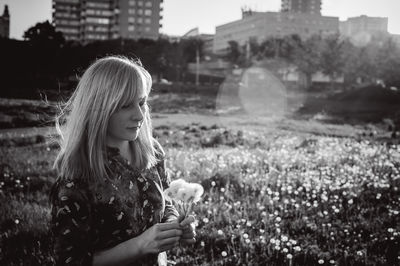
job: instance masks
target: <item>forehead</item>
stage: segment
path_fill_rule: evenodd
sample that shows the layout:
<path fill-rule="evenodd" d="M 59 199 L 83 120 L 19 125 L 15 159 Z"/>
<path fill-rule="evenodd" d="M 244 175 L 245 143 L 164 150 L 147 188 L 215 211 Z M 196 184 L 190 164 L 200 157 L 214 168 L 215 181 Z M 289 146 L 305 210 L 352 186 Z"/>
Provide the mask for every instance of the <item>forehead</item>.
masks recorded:
<path fill-rule="evenodd" d="M 136 88 L 135 98 L 140 99 L 147 97 L 147 93 L 144 87 L 145 86 L 138 86 L 138 88 Z"/>
<path fill-rule="evenodd" d="M 138 78 L 140 79 L 133 79 L 128 82 L 125 87 L 121 96 L 120 100 L 120 104 L 132 103 L 133 102 L 139 101 L 147 96 L 146 84 L 145 80 Z"/>

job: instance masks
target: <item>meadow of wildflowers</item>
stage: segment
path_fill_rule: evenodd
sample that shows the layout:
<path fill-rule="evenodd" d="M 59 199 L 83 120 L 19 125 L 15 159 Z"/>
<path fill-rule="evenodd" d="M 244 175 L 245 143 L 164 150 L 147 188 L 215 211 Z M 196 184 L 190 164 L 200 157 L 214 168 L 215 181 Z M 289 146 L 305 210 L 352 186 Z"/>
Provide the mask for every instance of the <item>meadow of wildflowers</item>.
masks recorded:
<path fill-rule="evenodd" d="M 155 129 L 155 134 L 167 152 L 167 167 L 173 180 L 178 178 L 202 184 L 204 191 L 201 201 L 192 208 L 197 218 L 197 242 L 193 246 L 172 250 L 168 257 L 179 265 L 400 265 L 400 146 L 372 140 L 327 136 L 301 135 L 288 131 L 278 130 L 272 134 L 248 129 L 240 131 L 212 126 L 191 125 L 186 127 L 173 127 L 163 126 Z M 3 146 L 1 150 L 0 173 L 0 199 L 3 203 L 0 208 L 0 265 L 50 265 L 48 230 L 49 207 L 46 196 L 55 176 L 50 167 L 58 148 L 43 142 L 27 144 Z"/>
<path fill-rule="evenodd" d="M 219 138 L 229 140 L 223 145 L 212 148 L 168 148 L 169 166 L 172 178 L 181 178 L 202 183 L 206 191 L 203 202 L 194 209 L 198 219 L 198 241 L 194 248 L 189 248 L 184 252 L 176 251 L 176 260 L 184 264 L 205 265 L 209 264 L 218 265 L 398 265 L 400 261 L 400 190 L 400 146 L 374 142 L 369 140 L 315 136 L 301 137 L 289 133 L 261 138 L 258 134 L 256 145 L 252 142 L 256 135 L 250 132 L 239 134 L 230 131 L 230 136 L 236 136 L 238 145 L 232 144 L 232 138 Z M 214 129 L 224 137 L 224 130 Z"/>

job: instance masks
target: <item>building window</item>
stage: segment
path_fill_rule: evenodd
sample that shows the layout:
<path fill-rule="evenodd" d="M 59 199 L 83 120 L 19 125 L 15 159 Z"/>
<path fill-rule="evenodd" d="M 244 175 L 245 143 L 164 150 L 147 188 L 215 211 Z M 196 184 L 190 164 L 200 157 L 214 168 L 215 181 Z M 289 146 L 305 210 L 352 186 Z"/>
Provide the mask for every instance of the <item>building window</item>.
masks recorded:
<path fill-rule="evenodd" d="M 147 8 L 144 12 L 145 15 L 147 16 L 151 16 L 152 14 L 152 10 L 148 9 Z"/>
<path fill-rule="evenodd" d="M 129 26 L 128 27 L 128 31 L 134 31 L 135 30 L 135 26 L 131 25 Z"/>
<path fill-rule="evenodd" d="M 136 4 L 136 0 L 129 0 L 129 5 L 131 6 L 135 6 Z"/>
<path fill-rule="evenodd" d="M 150 32 L 150 27 L 145 27 L 145 31 L 148 32 Z"/>
<path fill-rule="evenodd" d="M 140 25 L 141 24 L 143 23 L 143 19 L 142 18 L 138 18 L 137 21 Z"/>
<path fill-rule="evenodd" d="M 138 15 L 143 15 L 143 9 L 138 9 L 137 12 Z"/>
<path fill-rule="evenodd" d="M 135 23 L 135 18 L 133 17 L 129 17 L 128 20 L 129 23 Z"/>
<path fill-rule="evenodd" d="M 138 6 L 142 7 L 143 6 L 143 2 L 139 0 L 138 3 L 137 1 Z"/>
<path fill-rule="evenodd" d="M 146 7 L 152 7 L 152 2 L 151 1 L 147 1 L 145 4 Z"/>
<path fill-rule="evenodd" d="M 87 15 L 105 16 L 109 16 L 112 15 L 112 12 L 108 10 L 101 10 L 87 9 L 86 12 Z"/>
<path fill-rule="evenodd" d="M 129 9 L 128 10 L 128 14 L 132 14 L 130 15 L 137 13 L 135 12 L 136 10 L 131 8 Z"/>
<path fill-rule="evenodd" d="M 87 2 L 86 5 L 87 7 L 96 8 L 103 8 L 108 9 L 110 7 L 109 4 L 110 3 L 101 3 Z"/>
<path fill-rule="evenodd" d="M 146 24 L 151 24 L 151 19 L 149 18 L 145 18 L 145 20 L 144 20 Z"/>
<path fill-rule="evenodd" d="M 110 24 L 110 19 L 108 18 L 99 18 L 87 17 L 86 20 L 87 23 L 103 24 Z"/>

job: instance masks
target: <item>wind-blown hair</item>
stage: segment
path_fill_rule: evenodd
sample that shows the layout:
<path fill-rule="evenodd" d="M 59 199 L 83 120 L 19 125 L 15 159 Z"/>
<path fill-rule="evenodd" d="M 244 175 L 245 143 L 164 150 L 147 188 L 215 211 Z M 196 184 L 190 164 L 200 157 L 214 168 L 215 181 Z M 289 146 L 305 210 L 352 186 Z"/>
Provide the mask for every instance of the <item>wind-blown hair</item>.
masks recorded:
<path fill-rule="evenodd" d="M 84 73 L 71 97 L 65 104 L 56 120 L 56 127 L 60 137 L 59 143 L 60 151 L 53 166 L 58 172 L 59 177 L 76 177 L 96 181 L 108 178 L 108 162 L 106 154 L 106 139 L 108 123 L 112 114 L 126 104 L 132 102 L 141 87 L 147 95 L 150 93 L 152 82 L 150 74 L 142 67 L 141 63 L 124 57 L 110 56 L 95 61 Z M 134 152 L 133 156 L 136 164 L 142 169 L 154 166 L 157 162 L 156 153 L 164 153 L 152 135 L 152 125 L 148 107 L 146 103 L 143 123 L 137 139 L 131 143 Z"/>

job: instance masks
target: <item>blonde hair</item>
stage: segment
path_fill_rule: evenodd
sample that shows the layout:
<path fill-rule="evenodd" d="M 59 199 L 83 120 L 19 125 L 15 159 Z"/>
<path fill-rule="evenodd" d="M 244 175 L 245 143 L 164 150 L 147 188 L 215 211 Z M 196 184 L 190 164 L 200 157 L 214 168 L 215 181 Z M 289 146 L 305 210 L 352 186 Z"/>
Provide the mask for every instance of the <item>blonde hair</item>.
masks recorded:
<path fill-rule="evenodd" d="M 146 94 L 150 93 L 152 82 L 150 74 L 143 68 L 140 62 L 119 56 L 110 56 L 95 61 L 85 72 L 81 78 L 76 89 L 61 111 L 56 120 L 56 127 L 60 137 L 59 143 L 60 151 L 55 161 L 54 166 L 60 177 L 77 177 L 99 181 L 99 179 L 110 178 L 108 171 L 109 166 L 106 154 L 106 139 L 108 123 L 111 115 L 127 103 L 133 101 L 139 89 L 143 88 Z M 143 123 L 137 139 L 132 143 L 133 147 L 135 164 L 142 169 L 154 166 L 157 162 L 156 153 L 164 153 L 152 135 L 152 125 L 148 107 L 146 103 Z M 63 119 L 63 125 L 60 124 Z"/>

